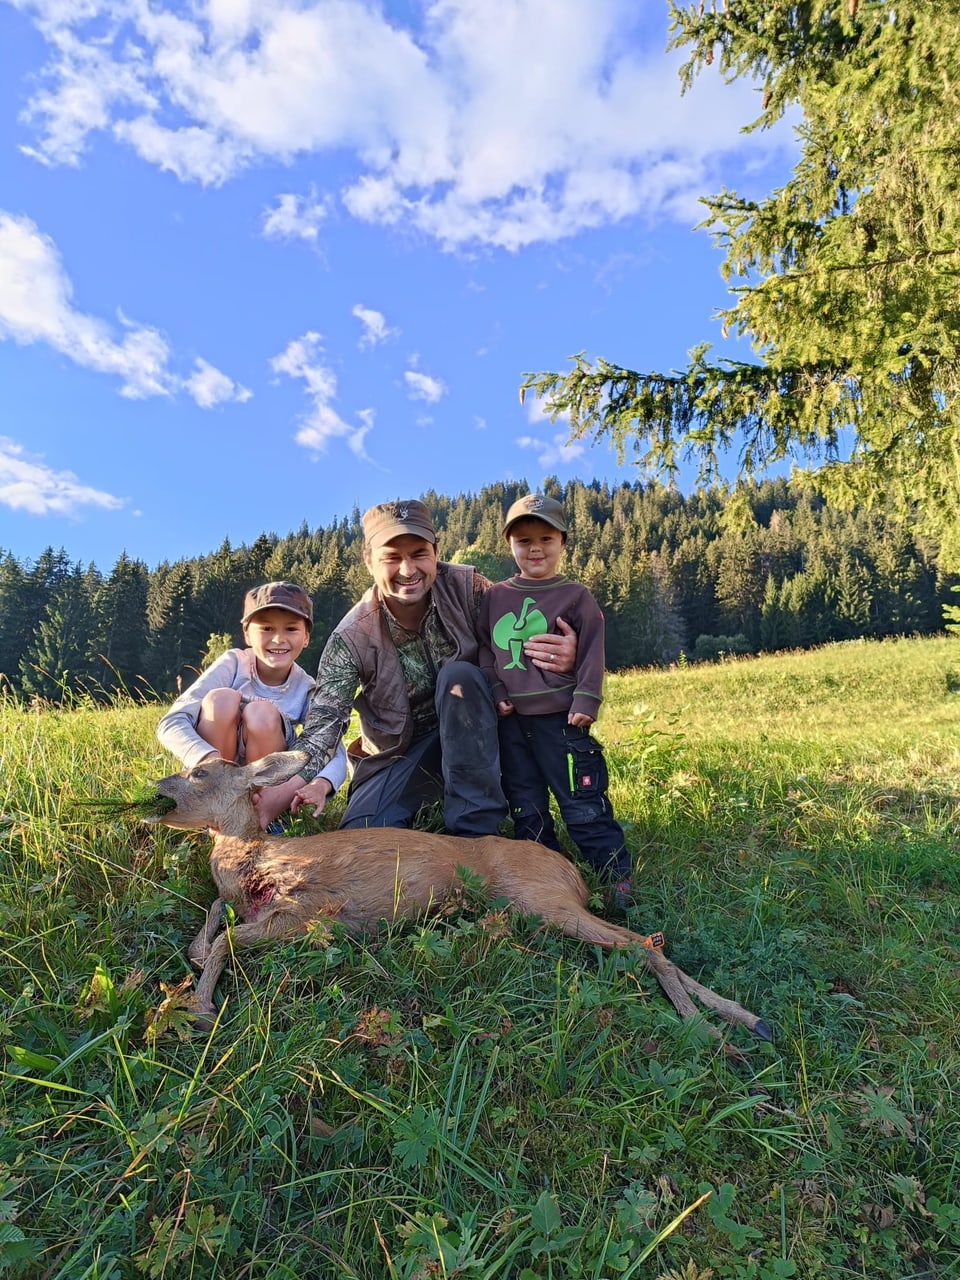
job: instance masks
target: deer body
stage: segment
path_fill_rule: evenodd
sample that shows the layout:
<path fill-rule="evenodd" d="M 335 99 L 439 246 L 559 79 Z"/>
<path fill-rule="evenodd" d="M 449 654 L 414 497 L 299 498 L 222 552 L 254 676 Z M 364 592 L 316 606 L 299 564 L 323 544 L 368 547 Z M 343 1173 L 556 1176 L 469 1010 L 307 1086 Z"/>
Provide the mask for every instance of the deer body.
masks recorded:
<path fill-rule="evenodd" d="M 570 937 L 607 947 L 637 947 L 681 1017 L 698 1015 L 691 994 L 730 1022 L 742 1024 L 764 1039 L 770 1031 L 760 1018 L 691 979 L 639 935 L 595 916 L 587 909 L 588 891 L 575 865 L 562 855 L 536 843 L 491 836 L 469 839 L 399 828 L 351 829 L 300 837 L 273 837 L 262 834 L 252 796 L 257 787 L 282 782 L 301 766 L 297 753 L 277 753 L 245 768 L 215 759 L 157 782 L 158 795 L 177 802 L 175 811 L 156 819 L 174 827 L 211 829 L 214 839 L 209 866 L 219 894 L 188 953 L 201 972 L 195 994 L 200 1015 L 213 1014 L 213 991 L 230 951 L 231 939 L 221 928 L 222 905 L 227 901 L 242 923 L 232 929 L 232 945 L 239 948 L 270 939 L 296 936 L 318 920 L 337 921 L 353 932 L 374 929 L 379 922 L 422 917 L 443 902 L 459 884 L 461 868 L 478 877 L 489 897 L 506 899 L 518 912 L 538 916 Z"/>

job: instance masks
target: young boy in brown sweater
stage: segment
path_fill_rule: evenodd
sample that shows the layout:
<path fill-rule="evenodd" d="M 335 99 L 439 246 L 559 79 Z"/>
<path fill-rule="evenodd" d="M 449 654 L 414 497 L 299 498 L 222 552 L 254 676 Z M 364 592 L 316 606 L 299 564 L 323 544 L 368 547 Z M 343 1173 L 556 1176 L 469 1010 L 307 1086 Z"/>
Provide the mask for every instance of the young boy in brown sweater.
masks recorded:
<path fill-rule="evenodd" d="M 604 669 L 604 618 L 592 594 L 581 584 L 556 574 L 567 536 L 562 505 L 555 499 L 535 494 L 518 499 L 508 511 L 503 528 L 519 572 L 515 576 L 488 589 L 483 599 L 479 616 L 480 664 L 491 684 L 498 713 L 502 780 L 517 838 L 534 840 L 559 850 L 548 794 L 554 795 L 568 831 L 583 857 L 614 885 L 617 899 L 623 904 L 630 895 L 631 861 L 620 825 L 614 819 L 607 796 L 608 772 L 601 748 L 589 731 L 601 704 Z M 523 658 L 523 644 L 529 637 L 554 631 L 558 615 L 572 625 L 578 636 L 576 669 L 567 675 L 539 669 Z"/>

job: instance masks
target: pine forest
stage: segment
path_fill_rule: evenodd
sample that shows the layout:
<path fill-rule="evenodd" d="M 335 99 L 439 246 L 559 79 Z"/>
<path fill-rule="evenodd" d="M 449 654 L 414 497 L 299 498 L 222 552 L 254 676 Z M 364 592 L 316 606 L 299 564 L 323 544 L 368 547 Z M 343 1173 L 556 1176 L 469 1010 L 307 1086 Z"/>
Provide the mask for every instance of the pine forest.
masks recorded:
<path fill-rule="evenodd" d="M 939 571 L 936 544 L 883 509 L 837 510 L 795 482 L 781 479 L 683 494 L 658 483 L 560 483 L 552 478 L 542 488 L 564 502 L 571 530 L 563 570 L 587 584 L 603 607 L 607 621 L 607 666 L 617 670 L 816 646 L 832 641 L 937 632 L 956 580 Z M 263 580 L 286 579 L 300 583 L 314 598 L 315 627 L 300 664 L 312 672 L 330 630 L 370 584 L 361 556 L 360 511 L 329 526 L 260 536 L 250 545 L 222 544 L 215 552 L 154 567 L 122 554 L 110 571 L 72 561 L 64 549 L 47 548 L 31 563 L 0 550 L 0 679 L 6 695 L 61 703 L 83 698 L 167 699 L 224 649 L 242 642 L 239 621 L 244 591 Z M 500 531 L 502 511 L 529 486 L 517 481 L 450 498 L 431 492 L 421 495 L 436 515 L 440 558 L 473 564 L 493 581 L 508 576 L 514 567 Z"/>

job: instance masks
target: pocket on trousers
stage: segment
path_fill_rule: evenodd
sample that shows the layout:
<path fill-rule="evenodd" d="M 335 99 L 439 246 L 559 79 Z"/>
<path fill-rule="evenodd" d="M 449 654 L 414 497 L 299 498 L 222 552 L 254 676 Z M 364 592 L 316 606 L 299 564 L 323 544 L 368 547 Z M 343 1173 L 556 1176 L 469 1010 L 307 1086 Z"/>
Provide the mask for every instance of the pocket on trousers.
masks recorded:
<path fill-rule="evenodd" d="M 571 796 L 583 799 L 593 798 L 603 793 L 606 785 L 604 760 L 599 745 L 588 735 L 580 733 L 576 738 L 567 740 L 568 783 Z"/>

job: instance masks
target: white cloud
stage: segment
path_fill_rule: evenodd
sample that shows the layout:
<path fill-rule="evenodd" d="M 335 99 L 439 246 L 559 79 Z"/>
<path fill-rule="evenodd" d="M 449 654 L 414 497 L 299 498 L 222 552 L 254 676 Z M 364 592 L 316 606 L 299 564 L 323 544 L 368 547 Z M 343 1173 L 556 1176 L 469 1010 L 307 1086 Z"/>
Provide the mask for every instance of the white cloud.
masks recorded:
<path fill-rule="evenodd" d="M 202 408 L 230 399 L 244 401 L 251 394 L 198 357 L 196 371 L 185 381 L 170 371 L 171 352 L 165 338 L 154 328 L 135 324 L 118 312 L 119 334 L 100 319 L 77 310 L 72 303 L 73 288 L 54 243 L 27 217 L 18 217 L 0 210 L 0 337 L 24 345 L 43 342 L 81 367 L 120 378 L 120 394 L 132 400 L 171 394 L 185 388 Z"/>
<path fill-rule="evenodd" d="M 244 403 L 251 398 L 252 392 L 236 383 L 230 378 L 198 356 L 195 362 L 196 367 L 190 377 L 184 380 L 183 386 L 201 408 L 211 408 L 219 404 L 231 401 Z"/>
<path fill-rule="evenodd" d="M 526 416 L 535 431 L 539 426 L 546 432 L 556 423 L 564 425 L 566 430 L 550 434 L 547 438 L 535 435 L 527 435 L 517 438 L 515 442 L 521 449 L 536 450 L 538 463 L 547 470 L 554 467 L 572 464 L 585 455 L 586 447 L 581 441 L 569 442 L 569 414 L 564 412 L 551 416 L 549 398 L 526 395 L 523 402 Z"/>
<path fill-rule="evenodd" d="M 352 426 L 343 420 L 333 406 L 337 393 L 337 382 L 335 374 L 326 362 L 321 334 L 309 331 L 300 338 L 291 341 L 282 353 L 272 358 L 270 364 L 273 371 L 303 381 L 305 393 L 312 403 L 295 436 L 296 442 L 316 455 L 324 453 L 331 439 L 343 438 L 357 457 L 370 462 L 363 443 L 373 425 L 374 415 L 371 409 L 358 411 L 361 427 Z"/>
<path fill-rule="evenodd" d="M 555 418 L 551 416 L 551 402 L 549 397 L 541 397 L 531 394 L 524 394 L 522 402 L 527 419 L 535 427 L 539 425 L 548 426 L 554 421 L 569 422 L 569 415 L 562 412 L 557 414 Z"/>
<path fill-rule="evenodd" d="M 375 414 L 373 409 L 358 410 L 356 415 L 363 425 L 348 437 L 348 446 L 358 459 L 368 462 L 374 461 L 365 452 L 365 438 L 374 426 Z"/>
<path fill-rule="evenodd" d="M 114 127 L 116 137 L 131 144 L 142 158 L 162 170 L 173 173 L 180 181 L 196 181 L 204 185 L 220 185 L 234 175 L 251 154 L 249 149 L 230 136 L 214 130 L 193 126 L 170 128 L 159 124 L 149 116 L 141 116 L 131 120 L 119 120 Z"/>
<path fill-rule="evenodd" d="M 374 346 L 388 339 L 398 335 L 399 330 L 387 327 L 385 316 L 380 312 L 366 307 L 358 303 L 353 308 L 351 314 L 360 321 L 364 331 L 359 344 L 361 348 Z"/>
<path fill-rule="evenodd" d="M 317 242 L 320 226 L 329 213 L 330 203 L 328 199 L 319 199 L 312 189 L 308 197 L 289 193 L 277 195 L 277 205 L 272 209 L 264 210 L 262 221 L 262 234 L 267 238 L 291 240 L 300 239 L 312 245 Z"/>
<path fill-rule="evenodd" d="M 68 471 L 56 471 L 47 466 L 42 459 L 25 455 L 23 447 L 7 437 L 0 436 L 0 503 L 14 510 L 36 515 L 74 515 L 80 507 L 92 506 L 115 511 L 124 505 L 124 500 L 81 483 L 73 473 Z"/>
<path fill-rule="evenodd" d="M 564 465 L 571 465 L 585 454 L 585 447 L 581 442 L 567 443 L 567 433 L 560 432 L 545 440 L 530 436 L 523 436 L 516 439 L 518 447 L 537 451 L 537 461 L 540 466 L 546 469 Z"/>
<path fill-rule="evenodd" d="M 446 393 L 447 389 L 445 384 L 442 380 L 423 373 L 414 369 L 405 371 L 404 376 L 409 397 L 416 400 L 421 400 L 429 404 L 436 404 Z"/>
<path fill-rule="evenodd" d="M 740 127 L 758 113 L 750 84 L 724 85 L 719 75 L 701 76 L 687 95 L 680 97 L 676 55 L 664 55 L 666 33 L 632 0 L 428 0 L 421 6 L 370 5 L 368 0 L 216 0 L 174 13 L 151 5 L 110 0 L 22 0 L 51 49 L 46 75 L 26 114 L 38 133 L 30 153 L 49 163 L 77 163 L 94 133 L 108 133 L 184 181 L 220 184 L 249 165 L 335 151 L 347 158 L 341 198 L 353 217 L 384 225 L 408 225 L 451 247 L 476 243 L 513 250 L 634 217 L 691 220 L 698 216 L 695 196 L 713 185 L 722 158 L 736 153 L 747 166 L 791 145 L 786 130 L 743 134 Z M 283 195 L 267 221 L 313 241 L 323 206 Z"/>

